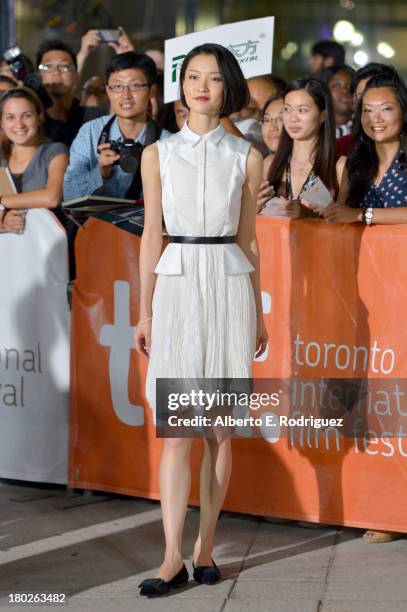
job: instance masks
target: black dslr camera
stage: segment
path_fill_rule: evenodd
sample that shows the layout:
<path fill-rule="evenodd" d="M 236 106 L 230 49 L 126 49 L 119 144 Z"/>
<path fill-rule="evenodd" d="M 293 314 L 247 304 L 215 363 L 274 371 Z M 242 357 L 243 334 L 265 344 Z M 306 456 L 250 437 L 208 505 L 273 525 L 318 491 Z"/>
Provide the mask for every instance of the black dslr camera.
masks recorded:
<path fill-rule="evenodd" d="M 10 48 L 5 51 L 3 56 L 15 78 L 19 81 L 24 81 L 25 77 L 35 71 L 29 59 L 24 55 L 22 53 L 19 47 L 15 46 Z"/>
<path fill-rule="evenodd" d="M 28 87 L 34 91 L 38 96 L 43 104 L 44 108 L 49 108 L 53 103 L 39 76 L 35 73 L 33 65 L 30 61 L 21 51 L 19 47 L 15 46 L 6 50 L 3 56 L 16 80 L 23 82 L 24 86 Z"/>
<path fill-rule="evenodd" d="M 144 145 L 131 139 L 115 140 L 110 139 L 110 131 L 113 124 L 116 119 L 116 115 L 113 115 L 104 126 L 99 137 L 97 144 L 109 144 L 112 150 L 121 156 L 114 164 L 119 165 L 124 172 L 138 175 L 138 179 L 141 185 L 140 173 L 141 157 L 145 147 L 159 139 L 161 135 L 161 128 L 153 121 L 149 119 L 146 125 L 146 130 L 145 134 Z"/>
<path fill-rule="evenodd" d="M 123 140 L 107 140 L 106 142 L 110 144 L 111 150 L 119 154 L 120 158 L 114 163 L 119 165 L 124 172 L 128 173 L 135 174 L 140 167 L 141 157 L 144 147 L 142 144 L 131 139 L 125 139 Z"/>

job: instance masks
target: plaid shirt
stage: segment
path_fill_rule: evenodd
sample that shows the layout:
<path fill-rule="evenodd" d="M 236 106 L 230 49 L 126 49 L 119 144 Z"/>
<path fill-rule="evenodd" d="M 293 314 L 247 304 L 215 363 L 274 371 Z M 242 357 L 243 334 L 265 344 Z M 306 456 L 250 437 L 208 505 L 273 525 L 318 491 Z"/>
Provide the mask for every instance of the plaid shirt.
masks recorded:
<path fill-rule="evenodd" d="M 98 163 L 98 141 L 104 125 L 110 120 L 112 116 L 104 116 L 88 122 L 82 126 L 70 148 L 70 161 L 64 177 L 64 200 L 68 201 L 92 194 L 120 198 L 124 198 L 132 182 L 133 174 L 124 172 L 118 165 L 114 165 L 112 177 L 106 179 L 102 177 Z M 115 140 L 119 139 L 124 140 L 118 125 L 117 117 L 110 128 L 110 139 Z M 146 127 L 145 125 L 135 142 L 143 144 L 145 139 Z M 164 139 L 171 135 L 168 131 L 162 130 L 160 139 Z"/>

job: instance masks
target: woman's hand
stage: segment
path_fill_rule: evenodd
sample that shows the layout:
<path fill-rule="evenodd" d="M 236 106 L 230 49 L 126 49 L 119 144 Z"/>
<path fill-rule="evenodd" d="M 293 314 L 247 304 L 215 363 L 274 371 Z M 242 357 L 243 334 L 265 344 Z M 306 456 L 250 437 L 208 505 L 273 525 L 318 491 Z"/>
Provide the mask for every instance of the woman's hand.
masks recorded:
<path fill-rule="evenodd" d="M 151 347 L 151 320 L 140 325 L 136 326 L 135 339 L 135 347 L 137 352 L 146 357 L 149 358 L 149 355 Z"/>
<path fill-rule="evenodd" d="M 273 204 L 271 205 L 275 207 L 276 211 L 276 215 L 281 216 L 286 216 L 292 218 L 301 218 L 306 216 L 306 212 L 302 206 L 299 200 L 292 200 L 282 197 L 279 198 L 279 203 Z"/>
<path fill-rule="evenodd" d="M 302 200 L 302 204 L 311 210 L 324 218 L 327 222 L 346 223 L 354 223 L 362 220 L 361 210 L 356 208 L 352 208 L 348 206 L 334 202 L 322 210 L 321 211 L 319 205 L 314 205 L 305 200 Z"/>
<path fill-rule="evenodd" d="M 301 198 L 301 204 L 316 214 L 323 216 L 323 211 L 321 211 L 321 208 L 319 204 L 315 204 L 310 202 L 303 198 Z"/>
<path fill-rule="evenodd" d="M 264 322 L 263 316 L 262 315 L 258 317 L 257 323 L 256 344 L 256 348 L 255 357 L 257 358 L 261 356 L 265 351 L 267 347 L 268 339 L 268 334 Z"/>
<path fill-rule="evenodd" d="M 273 197 L 274 193 L 274 188 L 270 185 L 268 180 L 264 180 L 260 185 L 260 187 L 257 196 L 256 209 L 256 213 L 259 214 L 263 209 L 266 202 Z"/>
<path fill-rule="evenodd" d="M 25 222 L 24 214 L 20 211 L 16 209 L 10 209 L 5 211 L 2 220 L 2 229 L 5 231 L 15 233 L 19 233 L 24 230 Z"/>
<path fill-rule="evenodd" d="M 362 221 L 362 214 L 360 208 L 353 208 L 349 206 L 341 204 L 336 203 L 332 203 L 321 212 L 323 216 L 327 222 L 346 223 L 352 223 Z"/>

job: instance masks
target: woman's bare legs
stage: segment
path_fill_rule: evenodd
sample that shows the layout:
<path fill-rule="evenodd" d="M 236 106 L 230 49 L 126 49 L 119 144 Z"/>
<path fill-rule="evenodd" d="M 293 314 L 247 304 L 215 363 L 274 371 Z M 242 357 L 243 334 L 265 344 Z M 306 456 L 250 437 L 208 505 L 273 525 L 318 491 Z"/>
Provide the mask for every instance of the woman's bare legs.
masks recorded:
<path fill-rule="evenodd" d="M 164 560 L 156 576 L 168 582 L 181 568 L 183 563 L 182 548 L 182 536 L 190 490 L 190 483 L 191 479 L 189 458 L 192 439 L 183 439 L 168 438 L 164 440 L 164 445 L 160 464 L 159 481 L 162 513 L 166 547 Z"/>
<path fill-rule="evenodd" d="M 217 520 L 228 488 L 231 472 L 232 463 L 231 446 L 231 438 L 222 439 L 210 438 L 204 439 L 204 453 L 200 476 L 200 525 L 199 532 L 194 548 L 193 559 L 195 566 L 212 566 L 212 551 Z"/>

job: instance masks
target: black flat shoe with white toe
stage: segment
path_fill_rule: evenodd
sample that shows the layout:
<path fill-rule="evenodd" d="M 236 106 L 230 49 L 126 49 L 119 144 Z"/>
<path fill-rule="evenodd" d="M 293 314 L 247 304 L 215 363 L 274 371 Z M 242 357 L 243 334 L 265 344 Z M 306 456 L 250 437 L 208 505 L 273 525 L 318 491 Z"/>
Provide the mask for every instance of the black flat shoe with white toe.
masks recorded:
<path fill-rule="evenodd" d="M 160 578 L 145 579 L 139 584 L 140 591 L 140 595 L 151 597 L 165 595 L 172 589 L 178 588 L 188 583 L 189 577 L 185 564 L 184 563 L 181 569 L 171 580 L 167 582 Z"/>
<path fill-rule="evenodd" d="M 195 581 L 201 584 L 207 584 L 209 585 L 217 583 L 221 577 L 221 573 L 219 569 L 213 559 L 212 560 L 213 566 L 196 566 L 192 562 L 193 568 L 193 577 Z"/>

